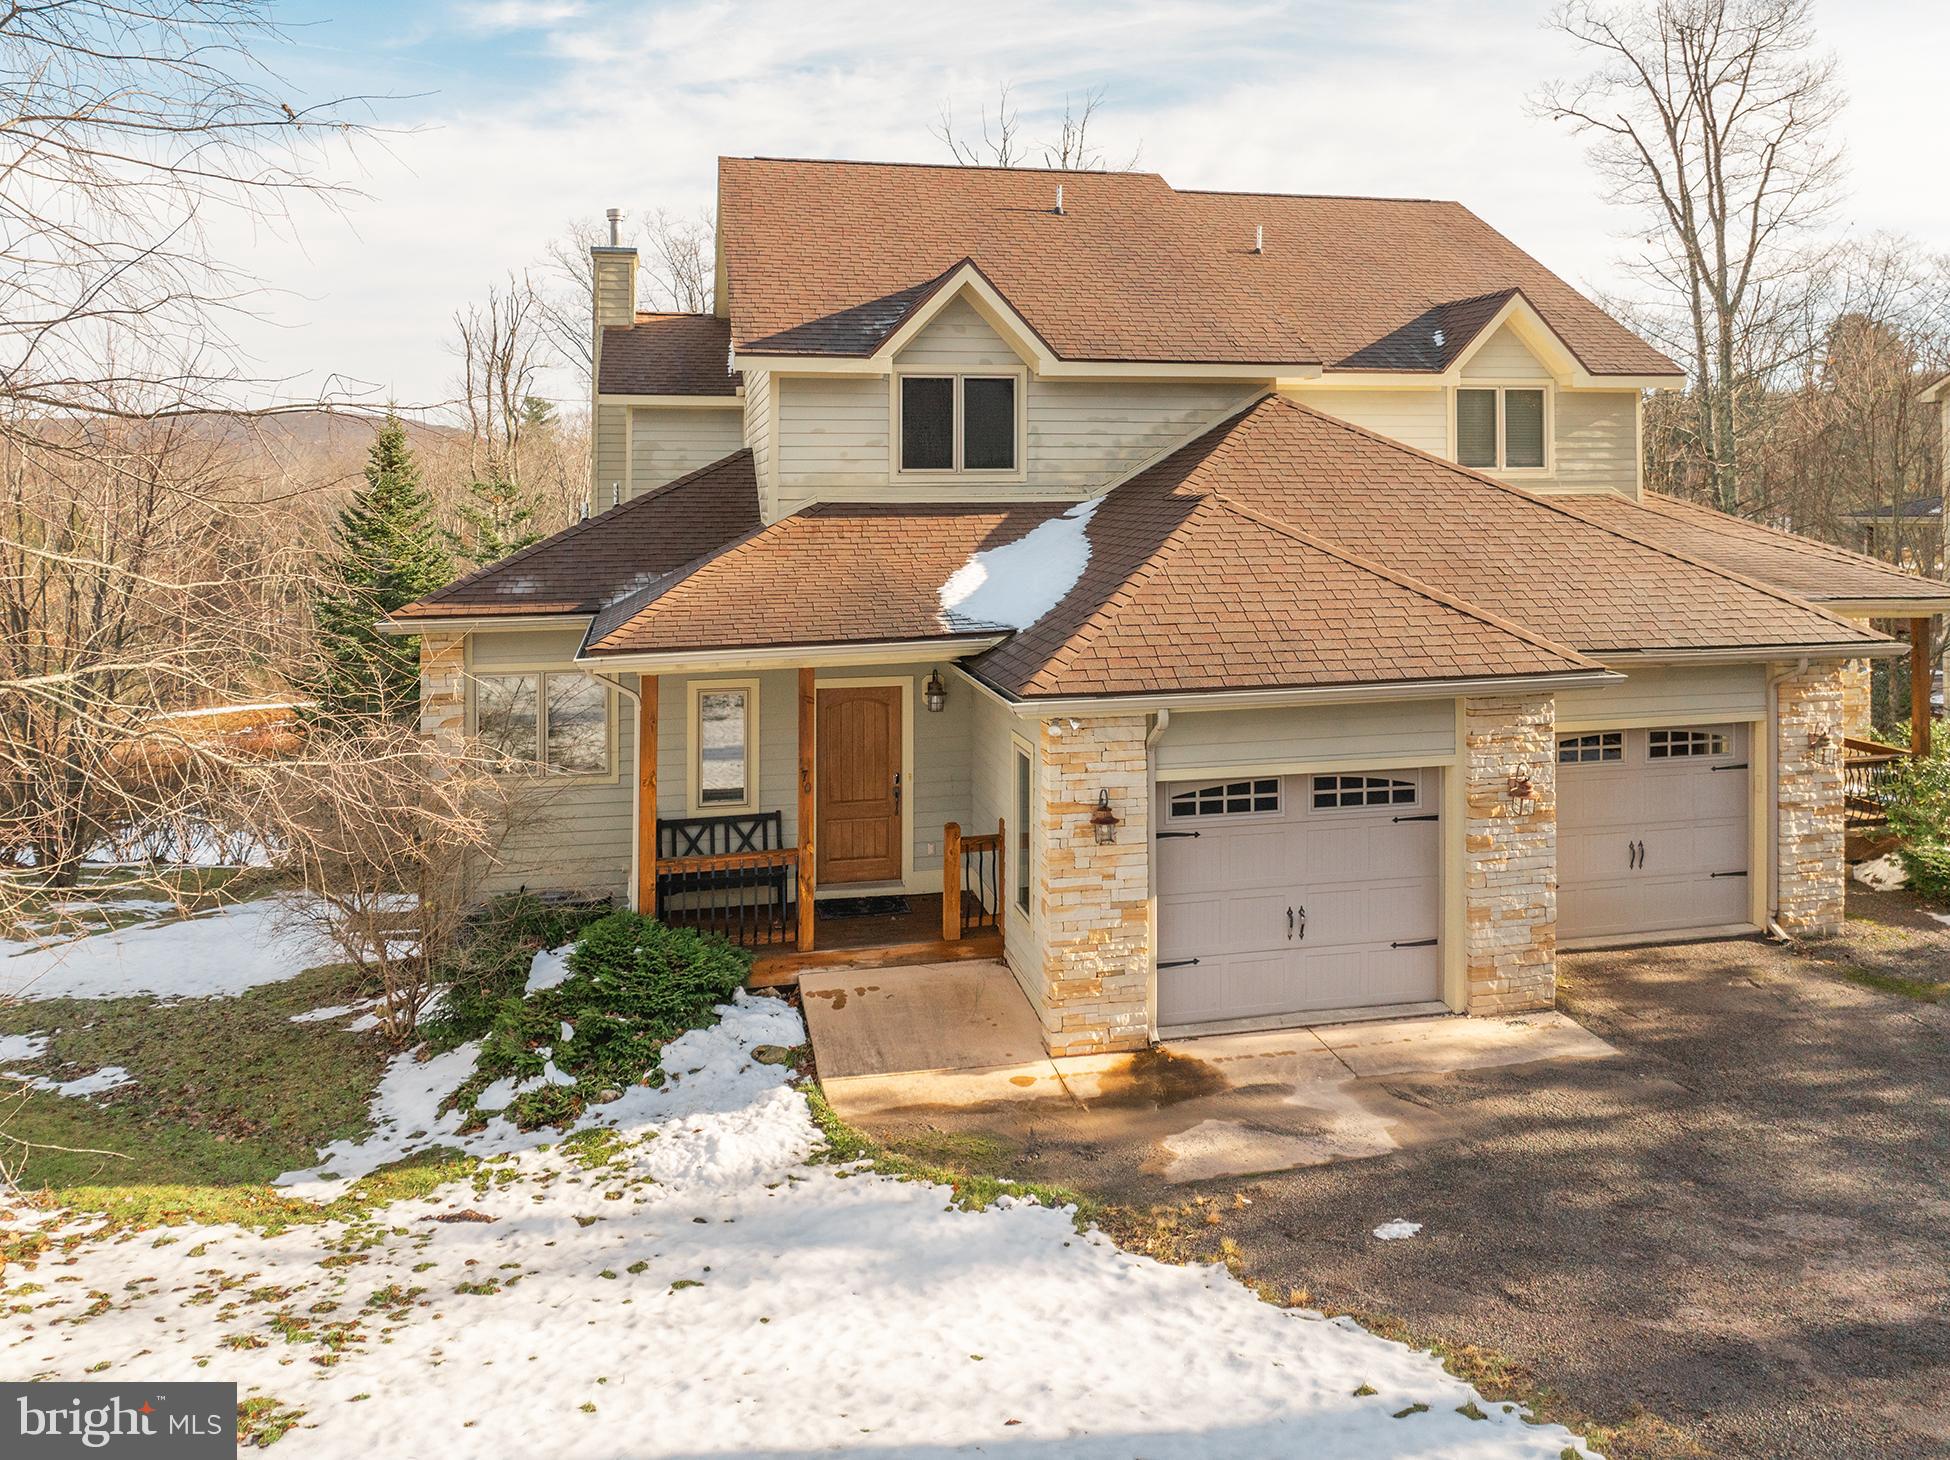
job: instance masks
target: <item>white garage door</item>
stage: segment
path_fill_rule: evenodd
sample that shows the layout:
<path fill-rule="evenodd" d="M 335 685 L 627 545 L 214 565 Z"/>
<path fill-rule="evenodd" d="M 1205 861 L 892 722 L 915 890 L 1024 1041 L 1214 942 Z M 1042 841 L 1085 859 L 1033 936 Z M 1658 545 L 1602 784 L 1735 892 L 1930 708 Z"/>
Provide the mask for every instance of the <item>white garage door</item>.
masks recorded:
<path fill-rule="evenodd" d="M 1559 931 L 1566 939 L 1703 931 L 1750 923 L 1750 799 L 1746 725 L 1635 729 L 1558 736 Z"/>
<path fill-rule="evenodd" d="M 1410 771 L 1257 778 L 1207 784 L 1168 783 L 1160 788 L 1158 815 L 1158 1024 L 1166 1032 L 1254 1024 L 1301 1023 L 1332 1013 L 1436 1002 L 1441 993 L 1439 771 Z"/>

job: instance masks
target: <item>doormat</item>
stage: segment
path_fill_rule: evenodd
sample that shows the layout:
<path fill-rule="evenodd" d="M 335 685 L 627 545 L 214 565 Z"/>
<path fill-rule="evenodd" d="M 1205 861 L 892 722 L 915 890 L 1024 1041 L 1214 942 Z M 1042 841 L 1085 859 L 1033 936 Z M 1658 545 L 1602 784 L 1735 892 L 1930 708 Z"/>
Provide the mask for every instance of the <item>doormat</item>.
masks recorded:
<path fill-rule="evenodd" d="M 841 919 L 874 916 L 897 916 L 906 914 L 911 910 L 908 898 L 900 895 L 887 895 L 820 900 L 815 907 L 820 917 Z"/>

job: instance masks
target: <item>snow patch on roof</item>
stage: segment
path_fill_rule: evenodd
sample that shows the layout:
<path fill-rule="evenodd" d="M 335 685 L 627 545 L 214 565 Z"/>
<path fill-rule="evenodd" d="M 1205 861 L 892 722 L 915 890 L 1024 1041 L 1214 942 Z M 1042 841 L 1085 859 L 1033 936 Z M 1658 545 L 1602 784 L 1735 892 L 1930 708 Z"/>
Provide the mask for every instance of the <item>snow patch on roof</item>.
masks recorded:
<path fill-rule="evenodd" d="M 1045 616 L 1073 590 L 1091 561 L 1086 529 L 1103 499 L 1098 498 L 1077 504 L 1010 544 L 974 553 L 940 588 L 941 622 L 951 629 L 994 627 L 1026 630 Z"/>

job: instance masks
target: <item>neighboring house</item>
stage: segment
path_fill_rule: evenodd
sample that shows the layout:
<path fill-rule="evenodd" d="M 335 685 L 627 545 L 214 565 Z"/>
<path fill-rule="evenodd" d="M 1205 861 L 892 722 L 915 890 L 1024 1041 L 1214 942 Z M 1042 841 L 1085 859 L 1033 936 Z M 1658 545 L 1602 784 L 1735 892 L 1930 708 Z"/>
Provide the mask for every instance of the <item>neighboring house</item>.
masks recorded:
<path fill-rule="evenodd" d="M 1935 577 L 1941 574 L 1944 548 L 1942 495 L 1920 496 L 1903 502 L 1894 512 L 1884 508 L 1865 508 L 1841 514 L 1841 520 L 1855 530 L 1862 552 L 1883 561 L 1899 564 L 1904 570 Z"/>
<path fill-rule="evenodd" d="M 948 881 L 946 938 L 985 916 L 1056 1053 L 1134 1048 L 1159 1035 L 1414 1011 L 1500 1012 L 1549 1006 L 1559 946 L 1781 928 L 1819 934 L 1843 919 L 1843 663 L 1902 651 L 1861 621 L 1943 613 L 1950 591 L 1856 554 L 1644 492 L 1639 473 L 1642 393 L 1683 384 L 1677 367 L 1456 203 L 1177 191 L 1155 175 L 725 159 L 719 171 L 716 315 L 638 314 L 633 250 L 598 246 L 595 491 L 607 511 L 400 611 L 397 629 L 422 635 L 425 727 L 473 735 L 547 767 L 554 812 L 483 885 L 577 888 L 613 894 L 785 943 L 802 965 L 854 925 L 813 912 L 813 899 L 899 893 L 925 909 Z"/>

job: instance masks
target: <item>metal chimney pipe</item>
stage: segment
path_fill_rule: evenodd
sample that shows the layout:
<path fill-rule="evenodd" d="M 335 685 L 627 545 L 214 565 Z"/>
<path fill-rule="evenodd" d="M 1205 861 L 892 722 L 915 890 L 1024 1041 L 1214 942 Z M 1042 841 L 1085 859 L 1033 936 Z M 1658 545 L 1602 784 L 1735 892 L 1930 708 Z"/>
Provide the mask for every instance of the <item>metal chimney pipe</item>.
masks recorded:
<path fill-rule="evenodd" d="M 621 208 L 611 207 L 605 211 L 609 229 L 609 246 L 614 247 L 620 247 L 620 225 L 623 214 Z"/>

